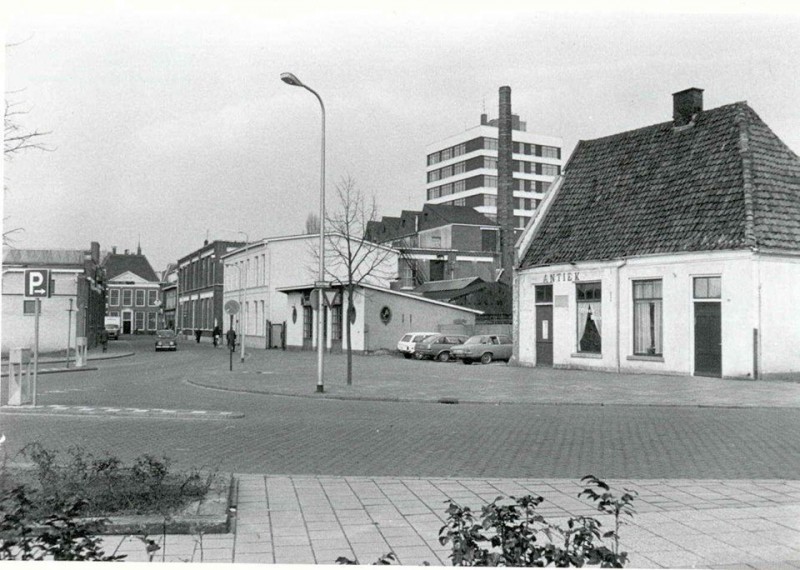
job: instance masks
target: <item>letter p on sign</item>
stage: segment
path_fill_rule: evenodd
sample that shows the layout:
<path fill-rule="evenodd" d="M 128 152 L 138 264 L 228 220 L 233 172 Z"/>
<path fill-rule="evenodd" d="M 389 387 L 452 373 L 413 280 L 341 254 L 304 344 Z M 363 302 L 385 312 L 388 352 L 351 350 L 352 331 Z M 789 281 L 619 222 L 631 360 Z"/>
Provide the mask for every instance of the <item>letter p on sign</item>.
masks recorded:
<path fill-rule="evenodd" d="M 50 297 L 50 270 L 25 270 L 25 297 Z"/>

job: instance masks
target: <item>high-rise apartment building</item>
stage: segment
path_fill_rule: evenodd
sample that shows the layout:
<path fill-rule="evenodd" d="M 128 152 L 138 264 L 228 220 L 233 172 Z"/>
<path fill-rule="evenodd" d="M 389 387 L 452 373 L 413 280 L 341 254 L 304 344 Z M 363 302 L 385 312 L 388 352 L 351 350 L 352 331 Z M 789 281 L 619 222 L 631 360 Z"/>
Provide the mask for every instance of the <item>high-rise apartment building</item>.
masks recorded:
<path fill-rule="evenodd" d="M 481 114 L 481 124 L 464 132 L 427 146 L 426 190 L 428 195 L 425 203 L 470 206 L 491 219 L 496 219 L 497 213 L 498 159 L 498 119 L 488 120 L 486 114 Z M 526 132 L 526 123 L 520 120 L 518 115 L 512 115 L 514 228 L 524 228 L 530 219 L 552 181 L 561 173 L 563 139 Z"/>

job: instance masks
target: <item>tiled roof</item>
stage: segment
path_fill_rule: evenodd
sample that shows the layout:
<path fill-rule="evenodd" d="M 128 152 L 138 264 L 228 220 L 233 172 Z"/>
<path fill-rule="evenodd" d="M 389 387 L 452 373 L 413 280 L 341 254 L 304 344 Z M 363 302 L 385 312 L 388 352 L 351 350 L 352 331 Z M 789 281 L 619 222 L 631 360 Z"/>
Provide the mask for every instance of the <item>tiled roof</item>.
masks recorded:
<path fill-rule="evenodd" d="M 580 141 L 566 167 L 560 188 L 543 214 L 544 218 L 533 226 L 534 234 L 519 263 L 521 268 L 559 263 L 617 258 L 649 254 L 763 247 L 790 250 L 800 250 L 800 161 L 746 103 L 737 103 L 698 113 L 692 126 L 674 129 L 672 121 L 591 141 Z"/>
<path fill-rule="evenodd" d="M 471 207 L 440 204 L 424 204 L 420 226 L 420 230 L 434 228 L 450 224 L 461 224 L 487 226 L 496 226 L 496 223 Z"/>
<path fill-rule="evenodd" d="M 37 249 L 10 249 L 5 252 L 3 263 L 9 265 L 48 266 L 57 265 L 70 266 L 83 266 L 85 252 L 81 250 Z"/>
<path fill-rule="evenodd" d="M 112 280 L 117 276 L 129 271 L 148 281 L 155 282 L 159 282 L 159 278 L 155 273 L 145 255 L 136 254 L 117 254 L 111 253 L 104 259 L 103 266 L 106 271 L 107 279 Z"/>

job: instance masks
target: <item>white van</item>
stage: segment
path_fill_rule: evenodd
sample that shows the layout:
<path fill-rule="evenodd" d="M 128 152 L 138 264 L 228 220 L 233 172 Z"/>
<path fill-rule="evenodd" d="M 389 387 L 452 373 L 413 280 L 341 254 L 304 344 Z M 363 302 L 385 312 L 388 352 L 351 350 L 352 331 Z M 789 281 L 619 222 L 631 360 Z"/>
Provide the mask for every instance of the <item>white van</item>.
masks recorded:
<path fill-rule="evenodd" d="M 411 332 L 404 335 L 397 344 L 397 349 L 402 353 L 405 358 L 410 359 L 414 355 L 416 343 L 420 342 L 424 339 L 430 336 L 440 334 L 437 332 Z"/>

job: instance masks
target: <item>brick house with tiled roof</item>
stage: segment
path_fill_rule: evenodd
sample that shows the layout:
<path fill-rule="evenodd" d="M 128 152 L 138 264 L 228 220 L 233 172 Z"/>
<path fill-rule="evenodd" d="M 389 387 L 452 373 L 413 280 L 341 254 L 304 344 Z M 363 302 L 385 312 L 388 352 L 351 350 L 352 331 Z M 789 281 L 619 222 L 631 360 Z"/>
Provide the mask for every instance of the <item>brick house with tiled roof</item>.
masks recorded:
<path fill-rule="evenodd" d="M 115 246 L 104 258 L 102 264 L 106 273 L 108 290 L 106 306 L 106 316 L 119 319 L 122 334 L 139 333 L 153 333 L 163 325 L 163 314 L 160 297 L 160 280 L 139 246 L 135 254 L 126 250 L 122 253 L 117 253 Z"/>
<path fill-rule="evenodd" d="M 689 89 L 673 95 L 673 121 L 579 143 L 536 215 L 518 242 L 515 278 L 516 359 L 521 364 L 642 372 L 759 378 L 763 375 L 800 372 L 800 326 L 798 322 L 800 267 L 800 160 L 743 101 L 704 111 L 701 89 Z"/>

